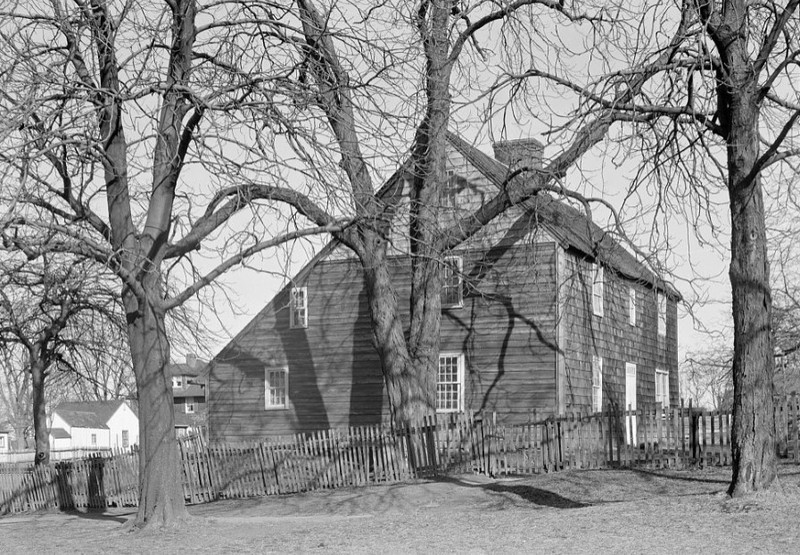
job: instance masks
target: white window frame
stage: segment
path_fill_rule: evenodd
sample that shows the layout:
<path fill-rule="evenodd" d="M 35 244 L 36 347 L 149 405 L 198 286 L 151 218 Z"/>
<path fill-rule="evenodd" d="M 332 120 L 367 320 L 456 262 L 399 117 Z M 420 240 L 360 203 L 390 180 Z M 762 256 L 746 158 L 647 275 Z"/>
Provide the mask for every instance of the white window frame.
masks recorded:
<path fill-rule="evenodd" d="M 592 360 L 592 413 L 602 412 L 603 402 L 603 358 L 595 355 Z"/>
<path fill-rule="evenodd" d="M 604 269 L 602 265 L 598 263 L 594 263 L 592 269 L 592 306 L 593 314 L 600 317 L 604 317 Z"/>
<path fill-rule="evenodd" d="M 669 390 L 669 373 L 667 370 L 656 368 L 655 373 L 655 399 L 656 403 L 661 402 L 662 408 L 666 409 L 670 407 Z"/>
<path fill-rule="evenodd" d="M 0 435 L 0 449 L 5 449 L 6 436 L 4 435 Z"/>
<path fill-rule="evenodd" d="M 122 430 L 121 433 L 121 444 L 123 449 L 128 449 L 130 446 L 130 437 L 129 430 Z"/>
<path fill-rule="evenodd" d="M 186 397 L 184 401 L 185 411 L 186 414 L 194 414 L 196 409 L 195 405 L 196 405 L 194 398 L 195 397 Z"/>
<path fill-rule="evenodd" d="M 288 408 L 289 404 L 289 372 L 288 367 L 266 367 L 264 371 L 264 381 L 265 385 L 264 390 L 265 395 L 264 404 L 265 410 L 284 410 Z M 283 374 L 283 383 L 279 384 L 273 383 L 275 377 L 280 374 Z M 282 397 L 283 403 L 276 402 L 275 398 L 280 396 L 276 395 L 282 389 L 283 391 Z M 273 389 L 276 394 L 273 397 Z"/>
<path fill-rule="evenodd" d="M 463 260 L 461 256 L 448 256 L 444 258 L 441 295 L 442 303 L 442 308 L 459 308 L 463 307 Z M 445 292 L 455 290 L 458 301 L 452 302 L 447 302 L 448 294 Z M 448 283 L 449 273 L 455 269 L 455 276 L 458 282 L 454 285 Z"/>
<path fill-rule="evenodd" d="M 172 381 L 173 388 L 182 388 L 183 386 L 183 376 L 178 375 L 180 376 L 173 376 Z"/>
<path fill-rule="evenodd" d="M 628 317 L 629 315 L 628 321 L 631 326 L 636 326 L 637 322 L 636 312 L 637 306 L 637 290 L 633 287 L 629 287 L 628 304 L 629 312 Z"/>
<path fill-rule="evenodd" d="M 289 304 L 290 314 L 290 328 L 308 328 L 308 300 L 307 287 L 302 287 L 293 287 L 290 292 L 290 300 Z"/>
<path fill-rule="evenodd" d="M 437 368 L 436 383 L 436 395 L 435 404 L 437 413 L 454 413 L 464 411 L 464 357 L 463 353 L 457 352 L 441 352 L 439 356 L 439 367 Z M 440 382 L 440 371 L 442 363 L 444 359 L 456 359 L 456 381 Z M 441 401 L 449 398 L 446 391 L 440 391 L 440 386 L 445 386 L 448 385 L 457 385 L 456 398 L 457 407 L 452 407 L 442 406 Z"/>
<path fill-rule="evenodd" d="M 91 435 L 90 433 L 90 445 L 93 447 L 97 446 L 97 435 L 96 433 L 92 433 Z"/>
<path fill-rule="evenodd" d="M 667 321 L 667 299 L 663 292 L 658 292 L 657 295 L 657 328 L 658 335 L 666 337 Z"/>

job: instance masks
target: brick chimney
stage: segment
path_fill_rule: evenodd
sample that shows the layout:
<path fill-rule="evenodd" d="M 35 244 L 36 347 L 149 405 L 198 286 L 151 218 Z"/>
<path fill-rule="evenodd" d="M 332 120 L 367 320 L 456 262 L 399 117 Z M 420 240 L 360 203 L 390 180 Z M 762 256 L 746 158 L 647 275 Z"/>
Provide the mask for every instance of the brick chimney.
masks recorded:
<path fill-rule="evenodd" d="M 493 143 L 494 157 L 499 161 L 507 165 L 512 170 L 523 167 L 534 169 L 541 169 L 544 146 L 538 140 L 531 138 L 524 138 L 522 139 L 504 140 Z"/>

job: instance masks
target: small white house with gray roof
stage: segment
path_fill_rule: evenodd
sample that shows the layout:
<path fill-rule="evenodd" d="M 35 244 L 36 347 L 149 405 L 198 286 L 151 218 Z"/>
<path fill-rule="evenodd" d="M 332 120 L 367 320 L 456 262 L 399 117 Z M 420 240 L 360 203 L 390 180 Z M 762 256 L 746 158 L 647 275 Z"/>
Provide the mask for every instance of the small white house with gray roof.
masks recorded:
<path fill-rule="evenodd" d="M 67 402 L 59 404 L 53 412 L 50 433 L 50 445 L 52 450 L 73 449 L 127 449 L 139 443 L 139 427 L 138 416 L 131 402 L 126 400 L 115 400 L 111 401 Z"/>

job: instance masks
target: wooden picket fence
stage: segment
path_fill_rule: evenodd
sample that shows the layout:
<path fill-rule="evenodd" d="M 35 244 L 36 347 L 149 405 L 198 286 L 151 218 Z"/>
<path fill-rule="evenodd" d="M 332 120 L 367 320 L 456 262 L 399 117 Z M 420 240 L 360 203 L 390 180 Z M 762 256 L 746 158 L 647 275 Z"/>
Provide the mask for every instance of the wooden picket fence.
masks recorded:
<path fill-rule="evenodd" d="M 33 510 L 56 508 L 63 510 L 84 509 L 101 509 L 111 506 L 138 506 L 138 454 L 132 451 L 126 452 L 118 451 L 109 456 L 98 454 L 84 458 L 37 466 L 14 464 L 0 464 L 0 514 L 15 513 Z"/>
<path fill-rule="evenodd" d="M 183 464 L 184 490 L 187 501 L 194 503 L 204 502 L 219 498 L 233 498 L 292 493 L 325 488 L 337 488 L 402 481 L 413 477 L 408 454 L 401 439 L 386 429 L 378 427 L 353 427 L 346 431 L 330 430 L 292 436 L 268 438 L 259 442 L 231 444 L 207 444 L 202 436 L 190 436 L 180 441 Z"/>
<path fill-rule="evenodd" d="M 602 413 L 588 414 L 571 413 L 544 419 L 532 410 L 527 424 L 504 426 L 496 414 L 477 415 L 469 413 L 431 415 L 400 429 L 380 426 L 319 431 L 240 444 L 210 443 L 200 434 L 179 438 L 184 493 L 187 503 L 201 503 L 222 498 L 238 498 L 407 481 L 413 479 L 472 472 L 494 475 L 527 475 L 576 468 L 638 467 L 677 468 L 695 465 L 728 465 L 731 461 L 731 415 L 724 413 L 694 409 L 691 405 L 665 408 L 656 405 L 623 412 L 610 407 Z M 50 508 L 75 509 L 135 506 L 138 502 L 138 454 L 118 452 L 109 457 L 98 456 L 40 466 L 0 464 L 0 514 Z M 794 395 L 776 409 L 780 456 L 800 462 L 800 399 Z"/>

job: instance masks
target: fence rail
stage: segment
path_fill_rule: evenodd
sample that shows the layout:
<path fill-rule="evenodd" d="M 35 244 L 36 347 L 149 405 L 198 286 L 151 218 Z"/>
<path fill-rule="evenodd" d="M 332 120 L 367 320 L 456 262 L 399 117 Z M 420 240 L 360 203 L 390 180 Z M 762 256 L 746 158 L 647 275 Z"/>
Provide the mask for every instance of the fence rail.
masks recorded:
<path fill-rule="evenodd" d="M 179 438 L 183 487 L 187 503 L 202 503 L 221 498 L 237 498 L 396 482 L 462 472 L 478 472 L 493 475 L 526 475 L 574 468 L 629 467 L 683 467 L 691 465 L 726 465 L 731 463 L 731 415 L 695 409 L 690 405 L 663 409 L 658 405 L 626 411 L 609 409 L 599 414 L 570 413 L 556 417 L 542 418 L 533 410 L 527 424 L 510 426 L 499 424 L 496 414 L 477 416 L 471 413 L 431 415 L 402 428 L 355 427 L 344 430 L 327 430 L 238 444 L 210 443 L 200 434 Z M 0 514 L 48 508 L 97 508 L 138 504 L 138 454 L 116 452 L 107 457 L 97 455 L 78 460 L 61 461 L 45 466 L 0 464 Z M 795 461 L 800 459 L 800 400 L 794 395 L 775 410 L 779 455 Z"/>

